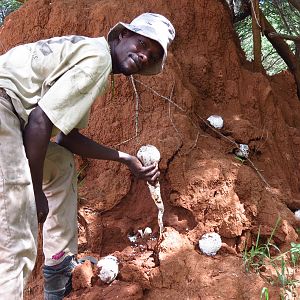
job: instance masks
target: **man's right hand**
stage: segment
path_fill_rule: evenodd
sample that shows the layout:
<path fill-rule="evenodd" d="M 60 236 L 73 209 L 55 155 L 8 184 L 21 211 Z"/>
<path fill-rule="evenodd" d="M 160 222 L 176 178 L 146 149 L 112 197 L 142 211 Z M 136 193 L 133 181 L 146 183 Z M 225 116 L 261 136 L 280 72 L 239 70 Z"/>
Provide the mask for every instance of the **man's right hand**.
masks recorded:
<path fill-rule="evenodd" d="M 48 201 L 44 193 L 45 192 L 40 192 L 39 195 L 35 195 L 35 197 L 37 213 L 38 222 L 40 223 L 44 223 L 46 219 L 49 212 Z"/>
<path fill-rule="evenodd" d="M 78 132 L 78 129 L 73 129 L 67 136 L 62 133 L 58 134 L 57 143 L 66 148 L 73 153 L 82 156 L 82 157 L 99 159 L 117 161 L 125 164 L 136 177 L 140 179 L 148 181 L 150 184 L 154 185 L 157 181 L 160 174 L 157 163 L 146 167 L 142 165 L 142 164 L 137 157 L 128 154 L 102 145 L 95 142 L 86 137 Z"/>
<path fill-rule="evenodd" d="M 144 167 L 138 158 L 134 156 L 128 155 L 129 158 L 127 160 L 127 165 L 130 170 L 137 178 L 148 181 L 151 185 L 154 185 L 157 181 L 159 177 L 160 173 L 158 168 L 158 164 L 153 164 L 149 166 Z"/>

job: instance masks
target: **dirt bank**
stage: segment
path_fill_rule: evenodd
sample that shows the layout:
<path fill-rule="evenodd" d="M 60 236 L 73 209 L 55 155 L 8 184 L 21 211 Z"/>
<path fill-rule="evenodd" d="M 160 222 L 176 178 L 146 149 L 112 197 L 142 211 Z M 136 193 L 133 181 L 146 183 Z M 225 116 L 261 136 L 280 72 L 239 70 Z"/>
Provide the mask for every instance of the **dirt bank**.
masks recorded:
<path fill-rule="evenodd" d="M 139 111 L 136 115 L 136 97 L 132 82 L 123 76 L 114 76 L 114 94 L 110 91 L 94 104 L 89 127 L 83 132 L 97 141 L 133 154 L 144 144 L 153 144 L 160 150 L 162 158 L 160 163 L 162 195 L 166 206 L 164 239 L 158 250 L 154 245 L 130 243 L 128 236 L 149 225 L 153 230 L 153 238 L 158 237 L 157 211 L 145 183 L 135 180 L 124 166 L 111 162 L 77 159 L 81 180 L 79 206 L 80 255 L 92 254 L 98 258 L 108 254 L 115 254 L 120 259 L 120 275 L 110 286 L 100 284 L 96 277 L 72 293 L 70 299 L 130 299 L 258 299 L 263 286 L 268 286 L 271 299 L 279 297 L 279 288 L 267 285 L 259 275 L 246 273 L 240 256 L 246 239 L 255 239 L 260 224 L 262 237 L 269 236 L 279 216 L 281 222 L 274 239 L 279 247 L 286 248 L 289 243 L 298 239 L 297 228 L 300 224 L 295 221 L 293 210 L 300 208 L 300 106 L 292 76 L 287 71 L 272 78 L 251 71 L 251 65 L 246 62 L 231 23 L 229 13 L 222 0 L 146 1 L 104 0 L 28 0 L 21 9 L 8 17 L 0 32 L 2 52 L 17 44 L 57 35 L 74 34 L 93 36 L 104 35 L 118 21 L 129 21 L 138 14 L 147 11 L 162 13 L 171 19 L 177 31 L 176 39 L 171 48 L 166 67 L 162 74 L 151 78 L 137 76 L 135 84 L 139 98 Z M 215 258 L 201 255 L 196 244 L 203 233 L 217 231 L 225 244 Z M 37 268 L 26 292 L 27 299 L 41 299 L 41 255 Z M 249 144 L 251 161 L 242 162 L 233 155 L 237 143 Z M 215 133 L 203 121 L 215 113 L 224 118 L 224 128 Z M 170 97 L 172 104 L 161 96 Z"/>

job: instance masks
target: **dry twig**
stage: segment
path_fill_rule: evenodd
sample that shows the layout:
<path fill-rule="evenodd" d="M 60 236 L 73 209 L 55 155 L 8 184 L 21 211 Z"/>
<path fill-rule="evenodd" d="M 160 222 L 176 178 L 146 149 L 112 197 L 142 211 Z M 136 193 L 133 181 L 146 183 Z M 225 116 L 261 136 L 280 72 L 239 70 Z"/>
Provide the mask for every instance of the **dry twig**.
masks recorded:
<path fill-rule="evenodd" d="M 156 95 L 160 97 L 174 105 L 176 107 L 183 112 L 187 112 L 185 110 L 176 103 L 168 98 L 169 97 L 166 97 L 160 94 L 152 88 L 148 86 L 142 82 L 136 79 L 134 79 L 134 80 L 142 85 L 153 92 Z"/>
<path fill-rule="evenodd" d="M 176 126 L 172 118 L 171 113 L 171 102 L 168 102 L 169 114 L 169 118 L 172 125 L 177 134 L 178 134 L 181 144 L 183 143 L 183 139 Z M 174 93 L 175 82 L 174 82 L 172 87 L 170 97 L 169 96 L 170 101 L 172 101 L 173 91 Z"/>
<path fill-rule="evenodd" d="M 135 111 L 135 126 L 136 126 L 135 130 L 136 138 L 138 135 L 138 122 L 139 106 L 139 100 L 140 100 L 136 87 L 133 76 L 131 74 L 130 78 L 132 85 L 134 89 L 136 102 Z"/>
<path fill-rule="evenodd" d="M 197 134 L 196 139 L 194 143 L 190 149 L 185 153 L 187 155 L 188 154 L 196 147 L 198 140 L 200 134 L 198 130 Z"/>
<path fill-rule="evenodd" d="M 117 147 L 121 145 L 125 144 L 130 141 L 137 138 L 139 133 L 138 128 L 138 124 L 139 110 L 139 106 L 140 98 L 138 93 L 136 87 L 133 76 L 131 74 L 130 79 L 131 83 L 133 87 L 135 95 L 135 102 L 136 100 L 135 107 L 135 136 L 132 137 L 113 146 L 116 147 Z"/>
<path fill-rule="evenodd" d="M 252 161 L 248 158 L 245 159 L 248 161 L 249 161 L 254 170 L 255 170 L 261 179 L 266 185 L 266 186 L 270 188 L 271 187 L 267 181 L 265 179 L 261 173 L 256 167 Z"/>

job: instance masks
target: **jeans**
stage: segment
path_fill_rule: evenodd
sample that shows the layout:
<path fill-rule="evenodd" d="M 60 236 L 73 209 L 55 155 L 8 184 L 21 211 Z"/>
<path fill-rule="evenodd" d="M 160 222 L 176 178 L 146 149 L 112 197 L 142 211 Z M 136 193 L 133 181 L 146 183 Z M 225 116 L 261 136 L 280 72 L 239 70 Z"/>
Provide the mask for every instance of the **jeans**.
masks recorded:
<path fill-rule="evenodd" d="M 67 256 L 60 264 L 53 266 L 43 266 L 44 282 L 44 300 L 60 300 L 71 292 L 72 288 L 72 271 L 78 264 L 73 256 Z"/>

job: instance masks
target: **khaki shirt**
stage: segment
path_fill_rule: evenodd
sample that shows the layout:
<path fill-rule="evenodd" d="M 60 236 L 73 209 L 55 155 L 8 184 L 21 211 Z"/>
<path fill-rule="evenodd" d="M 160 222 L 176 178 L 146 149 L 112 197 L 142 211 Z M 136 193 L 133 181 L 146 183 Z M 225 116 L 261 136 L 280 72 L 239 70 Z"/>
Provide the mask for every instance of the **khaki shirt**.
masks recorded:
<path fill-rule="evenodd" d="M 67 135 L 73 128 L 82 128 L 87 125 L 88 117 L 90 108 L 96 97 L 104 92 L 107 82 L 108 77 L 112 70 L 112 65 L 109 46 L 104 37 L 92 38 L 74 35 L 70 36 L 56 37 L 32 43 L 21 45 L 13 48 L 0 57 L 0 87 L 4 88 L 12 99 L 13 104 L 20 118 L 24 121 L 24 125 L 27 123 L 29 114 L 38 104 L 57 128 Z"/>

